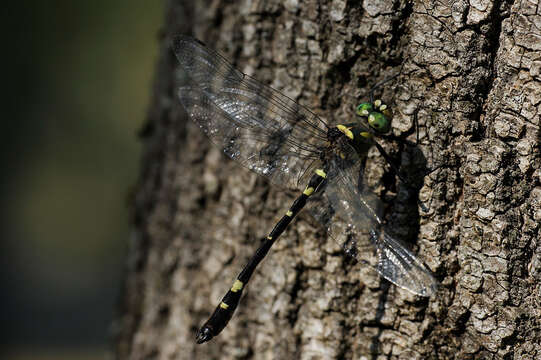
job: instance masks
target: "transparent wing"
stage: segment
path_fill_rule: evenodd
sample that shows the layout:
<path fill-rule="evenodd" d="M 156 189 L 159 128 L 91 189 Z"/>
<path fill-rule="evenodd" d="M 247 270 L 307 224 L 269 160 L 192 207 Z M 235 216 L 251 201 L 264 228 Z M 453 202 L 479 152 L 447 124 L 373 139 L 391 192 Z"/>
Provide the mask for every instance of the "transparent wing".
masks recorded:
<path fill-rule="evenodd" d="M 185 74 L 178 89 L 178 97 L 188 114 L 217 146 L 221 147 L 226 154 L 250 169 L 269 178 L 275 184 L 295 188 L 300 186 L 299 180 L 305 172 L 307 166 L 319 157 L 319 153 L 326 145 L 327 125 L 311 112 L 283 94 L 261 83 L 237 70 L 221 56 L 193 38 L 179 36 L 174 39 L 174 51 Z"/>
<path fill-rule="evenodd" d="M 400 242 L 385 233 L 378 212 L 380 200 L 368 191 L 359 192 L 359 165 L 358 156 L 350 146 L 344 143 L 333 150 L 327 144 L 327 125 L 310 111 L 284 95 L 240 72 L 217 53 L 209 49 L 195 39 L 179 36 L 174 39 L 174 50 L 185 74 L 178 89 L 178 96 L 187 113 L 202 129 L 216 145 L 221 147 L 226 154 L 252 170 L 267 177 L 275 184 L 296 188 L 305 185 L 314 167 L 324 166 L 329 176 L 325 191 L 316 193 L 310 198 L 309 207 L 316 219 L 323 223 L 333 238 L 345 247 L 349 254 L 370 265 L 388 280 L 417 294 L 427 296 L 434 292 L 437 283 L 416 257 Z"/>
<path fill-rule="evenodd" d="M 324 225 L 330 236 L 343 246 L 346 252 L 360 261 L 371 266 L 382 276 L 396 285 L 422 296 L 429 296 L 434 293 L 437 287 L 437 282 L 421 262 L 404 244 L 385 233 L 380 216 L 381 200 L 374 194 L 368 190 L 360 191 L 358 185 L 361 178 L 359 161 L 355 161 L 354 150 L 347 145 L 341 144 L 341 157 L 328 159 L 327 166 L 331 175 L 327 184 L 323 190 L 310 198 L 309 205 L 310 211 L 315 218 Z"/>

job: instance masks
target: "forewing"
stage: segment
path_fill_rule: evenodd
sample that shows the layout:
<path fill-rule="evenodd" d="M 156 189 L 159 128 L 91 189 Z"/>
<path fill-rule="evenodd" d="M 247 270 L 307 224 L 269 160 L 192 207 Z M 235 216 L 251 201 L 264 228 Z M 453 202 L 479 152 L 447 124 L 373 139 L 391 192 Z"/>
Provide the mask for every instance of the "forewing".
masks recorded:
<path fill-rule="evenodd" d="M 266 176 L 275 184 L 296 188 L 300 186 L 299 180 L 313 161 L 318 159 L 320 151 L 326 146 L 327 125 L 317 116 L 288 97 L 244 74 L 235 68 L 217 53 L 209 49 L 197 40 L 188 37 L 181 36 L 174 38 L 174 50 L 185 76 L 181 80 L 178 90 L 179 99 L 189 115 L 209 137 L 213 143 L 222 148 L 227 155 L 259 174 Z"/>
<path fill-rule="evenodd" d="M 346 163 L 342 158 L 339 162 L 331 157 L 328 166 L 334 174 L 329 180 L 323 191 L 310 198 L 309 207 L 310 211 L 316 219 L 324 225 L 331 237 L 341 244 L 346 252 L 360 261 L 371 266 L 382 276 L 391 282 L 416 294 L 423 296 L 429 296 L 434 293 L 437 287 L 437 282 L 416 256 L 401 242 L 385 233 L 380 216 L 381 202 L 377 196 L 368 190 L 359 190 L 359 182 L 361 177 L 359 161 Z M 354 150 L 343 147 L 341 153 L 350 153 Z M 355 158 L 352 156 L 345 156 L 347 158 Z"/>

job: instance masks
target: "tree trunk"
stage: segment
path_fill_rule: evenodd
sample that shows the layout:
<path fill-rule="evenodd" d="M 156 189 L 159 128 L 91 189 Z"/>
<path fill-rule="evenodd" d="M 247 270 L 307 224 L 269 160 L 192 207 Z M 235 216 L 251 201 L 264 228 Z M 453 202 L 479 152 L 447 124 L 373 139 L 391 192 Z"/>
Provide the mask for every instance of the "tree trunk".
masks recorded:
<path fill-rule="evenodd" d="M 145 153 L 135 203 L 134 224 L 120 314 L 115 324 L 118 359 L 528 359 L 541 358 L 541 253 L 539 227 L 541 216 L 540 130 L 541 96 L 541 10 L 536 1 L 371 1 L 228 1 L 222 0 L 189 2 L 170 0 L 153 98 L 144 132 Z M 188 118 L 175 96 L 175 58 L 170 45 L 173 34 L 190 33 L 231 60 L 238 68 L 305 105 L 331 124 L 354 120 L 354 107 L 368 98 L 370 88 L 382 80 L 401 74 L 375 90 L 394 109 L 393 133 L 415 142 L 414 119 L 417 112 L 419 144 L 413 147 L 390 142 L 383 144 L 418 190 L 414 192 L 397 179 L 376 150 L 370 152 L 366 171 L 368 180 L 384 201 L 386 224 L 395 236 L 412 246 L 442 284 L 436 295 L 426 300 L 389 284 L 369 268 L 349 264 L 307 212 L 297 217 L 255 273 L 229 326 L 217 337 L 204 345 L 195 345 L 195 333 L 215 307 L 249 257 L 296 196 L 295 192 L 277 188 L 220 153 Z"/>

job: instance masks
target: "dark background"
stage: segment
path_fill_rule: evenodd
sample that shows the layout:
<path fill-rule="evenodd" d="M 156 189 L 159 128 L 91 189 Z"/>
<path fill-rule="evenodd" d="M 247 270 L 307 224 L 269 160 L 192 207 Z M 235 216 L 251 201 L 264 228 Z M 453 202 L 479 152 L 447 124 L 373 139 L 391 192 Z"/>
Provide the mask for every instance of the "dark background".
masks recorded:
<path fill-rule="evenodd" d="M 4 40 L 2 50 L 2 124 L 0 197 L 2 216 L 0 259 L 2 346 L 4 359 L 86 359 L 105 358 L 110 351 L 111 324 L 123 274 L 124 261 L 129 241 L 130 191 L 136 183 L 140 153 L 137 133 L 144 122 L 158 50 L 157 38 L 163 15 L 162 1 L 135 0 L 53 1 L 5 4 L 3 10 Z"/>

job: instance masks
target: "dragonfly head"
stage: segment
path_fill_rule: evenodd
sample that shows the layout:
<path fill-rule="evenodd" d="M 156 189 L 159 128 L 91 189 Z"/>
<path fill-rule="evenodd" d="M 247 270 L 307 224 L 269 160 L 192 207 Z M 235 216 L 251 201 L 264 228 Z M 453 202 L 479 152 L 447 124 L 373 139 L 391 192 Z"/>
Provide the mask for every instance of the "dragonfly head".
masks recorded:
<path fill-rule="evenodd" d="M 365 117 L 368 124 L 377 134 L 385 134 L 389 132 L 391 128 L 391 123 L 393 116 L 392 111 L 388 108 L 386 104 L 383 104 L 381 100 L 377 99 L 372 103 L 363 103 L 357 106 L 356 113 L 358 116 Z"/>

